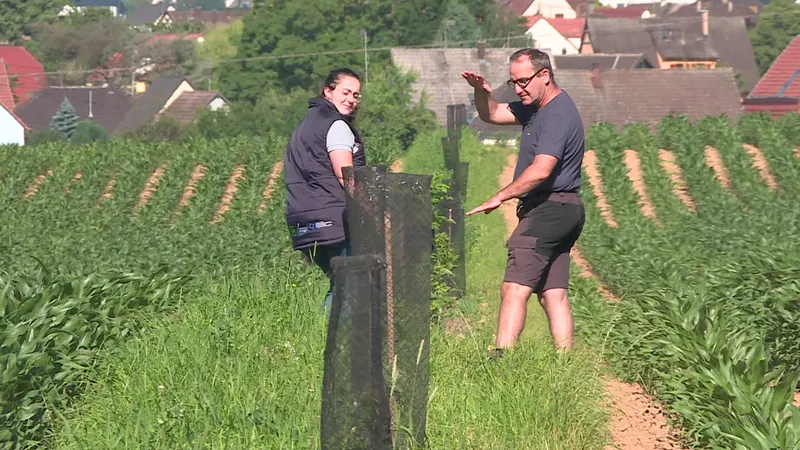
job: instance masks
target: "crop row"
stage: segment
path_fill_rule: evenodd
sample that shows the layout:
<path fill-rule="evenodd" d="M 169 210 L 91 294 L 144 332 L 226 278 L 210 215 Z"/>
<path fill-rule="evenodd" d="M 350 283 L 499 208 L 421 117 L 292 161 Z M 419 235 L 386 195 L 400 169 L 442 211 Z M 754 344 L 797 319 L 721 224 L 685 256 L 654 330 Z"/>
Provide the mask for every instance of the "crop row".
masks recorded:
<path fill-rule="evenodd" d="M 279 163 L 284 145 L 283 140 L 242 138 L 216 141 L 199 140 L 179 145 L 100 144 L 80 147 L 54 145 L 0 152 L 0 220 L 9 237 L 1 243 L 0 267 L 7 269 L 30 268 L 38 258 L 51 268 L 80 273 L 90 273 L 98 268 L 152 269 L 161 265 L 192 270 L 200 268 L 212 272 L 257 268 L 285 252 L 288 246 L 288 235 L 283 220 L 284 192 L 279 187 L 282 182 Z"/>
<path fill-rule="evenodd" d="M 800 378 L 796 335 L 800 328 L 797 312 L 800 301 L 800 243 L 797 239 L 800 210 L 793 206 L 800 187 L 797 176 L 800 160 L 793 157 L 796 136 L 786 132 L 793 121 L 775 122 L 754 115 L 732 127 L 725 118 L 708 117 L 691 125 L 685 117 L 664 118 L 653 135 L 643 126 L 630 125 L 619 133 L 602 124 L 591 127 L 586 145 L 596 153 L 600 177 L 592 179 L 585 172 L 586 188 L 582 192 L 587 205 L 587 227 L 578 245 L 600 279 L 621 301 L 606 304 L 578 303 L 576 309 L 585 338 L 604 346 L 623 379 L 640 382 L 667 406 L 687 443 L 702 447 L 727 448 L 793 448 L 800 443 L 800 415 L 791 398 Z M 642 201 L 624 163 L 627 148 L 638 150 L 644 187 L 653 206 L 653 216 L 642 214 Z M 674 192 L 675 185 L 663 167 L 663 149 L 673 152 L 693 205 L 688 207 Z M 757 145 L 763 153 L 776 186 L 763 179 L 764 172 L 753 167 L 753 157 L 744 144 Z M 717 150 L 729 178 L 722 182 L 706 157 L 710 146 Z M 615 220 L 607 223 L 592 189 L 600 186 Z"/>

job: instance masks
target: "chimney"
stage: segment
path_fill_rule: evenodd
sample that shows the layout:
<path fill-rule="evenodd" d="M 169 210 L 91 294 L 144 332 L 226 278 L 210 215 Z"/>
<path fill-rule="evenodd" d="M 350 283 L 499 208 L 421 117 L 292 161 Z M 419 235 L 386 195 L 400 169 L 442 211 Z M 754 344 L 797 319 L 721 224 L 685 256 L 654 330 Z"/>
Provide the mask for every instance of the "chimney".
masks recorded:
<path fill-rule="evenodd" d="M 696 8 L 697 12 L 698 12 L 702 11 L 702 2 L 701 0 L 697 0 L 696 3 Z"/>
<path fill-rule="evenodd" d="M 595 88 L 602 88 L 602 81 L 599 66 L 596 62 L 592 66 L 592 71 L 591 78 L 592 86 Z"/>
<path fill-rule="evenodd" d="M 485 42 L 478 42 L 477 50 L 478 52 L 478 56 L 479 62 L 483 63 L 485 59 Z"/>
<path fill-rule="evenodd" d="M 708 10 L 704 9 L 701 12 L 702 34 L 705 37 L 707 37 L 709 32 L 709 15 Z"/>
<path fill-rule="evenodd" d="M 733 8 L 733 4 L 732 1 L 727 1 L 727 4 L 728 12 L 732 12 Z"/>
<path fill-rule="evenodd" d="M 88 116 L 89 118 L 93 118 L 95 116 L 93 115 L 92 100 L 93 91 L 90 87 L 89 92 L 89 109 Z"/>

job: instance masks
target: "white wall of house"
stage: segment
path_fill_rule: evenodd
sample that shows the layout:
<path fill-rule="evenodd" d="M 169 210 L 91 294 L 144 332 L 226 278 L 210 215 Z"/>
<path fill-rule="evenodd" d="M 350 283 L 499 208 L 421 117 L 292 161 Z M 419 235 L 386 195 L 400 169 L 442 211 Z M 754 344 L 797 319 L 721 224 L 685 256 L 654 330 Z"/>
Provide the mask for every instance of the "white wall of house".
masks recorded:
<path fill-rule="evenodd" d="M 542 49 L 549 49 L 551 54 L 555 55 L 566 54 L 579 54 L 580 38 L 567 39 L 562 35 L 551 25 L 545 19 L 540 19 L 531 27 L 525 32 L 536 41 L 537 48 Z"/>
<path fill-rule="evenodd" d="M 0 145 L 16 144 L 22 146 L 25 144 L 25 128 L 6 108 L 0 105 Z"/>
<path fill-rule="evenodd" d="M 546 18 L 563 18 L 572 19 L 577 17 L 576 11 L 574 10 L 566 0 L 535 0 L 522 15 L 525 16 L 541 15 Z"/>
<path fill-rule="evenodd" d="M 209 104 L 208 107 L 210 110 L 215 111 L 221 108 L 224 108 L 228 106 L 228 104 L 223 98 L 219 97 L 215 97 Z"/>

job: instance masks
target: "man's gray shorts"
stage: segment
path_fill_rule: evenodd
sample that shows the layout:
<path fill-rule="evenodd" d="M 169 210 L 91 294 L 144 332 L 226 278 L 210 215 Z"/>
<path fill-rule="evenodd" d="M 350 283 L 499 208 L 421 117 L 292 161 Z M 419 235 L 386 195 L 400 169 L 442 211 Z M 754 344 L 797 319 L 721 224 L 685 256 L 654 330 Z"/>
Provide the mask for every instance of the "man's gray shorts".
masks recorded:
<path fill-rule="evenodd" d="M 506 243 L 508 250 L 508 260 L 504 280 L 530 287 L 538 294 L 553 288 L 569 288 L 570 261 L 569 252 L 581 234 L 585 221 L 585 209 L 580 197 L 576 192 L 547 194 L 521 202 L 516 212 L 520 222 Z"/>

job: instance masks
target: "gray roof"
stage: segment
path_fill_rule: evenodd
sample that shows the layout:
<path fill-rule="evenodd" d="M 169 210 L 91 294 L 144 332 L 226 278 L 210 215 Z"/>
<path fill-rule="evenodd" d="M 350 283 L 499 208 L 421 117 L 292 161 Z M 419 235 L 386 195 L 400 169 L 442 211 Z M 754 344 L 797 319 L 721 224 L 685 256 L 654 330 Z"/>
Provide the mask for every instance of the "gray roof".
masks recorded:
<path fill-rule="evenodd" d="M 58 110 L 65 97 L 69 100 L 81 120 L 88 119 L 92 120 L 111 133 L 129 110 L 132 103 L 130 96 L 121 91 L 105 87 L 48 87 L 37 92 L 32 99 L 21 105 L 15 111 L 34 132 L 48 129 L 52 118 Z M 89 119 L 90 99 L 91 92 L 91 108 L 93 117 Z"/>
<path fill-rule="evenodd" d="M 166 103 L 183 81 L 189 81 L 184 77 L 175 77 L 163 76 L 154 80 L 144 93 L 140 96 L 135 98 L 134 103 L 121 122 L 113 132 L 117 134 L 128 131 L 133 131 L 151 121 L 154 120 L 156 115 Z"/>
<path fill-rule="evenodd" d="M 413 86 L 412 100 L 418 102 L 423 90 L 428 94 L 427 107 L 434 112 L 440 125 L 446 125 L 447 105 L 464 103 L 469 104 L 474 89 L 460 76 L 463 71 L 471 71 L 480 73 L 494 86 L 502 83 L 509 78 L 508 69 L 508 59 L 514 50 L 486 48 L 485 55 L 486 64 L 482 68 L 476 48 L 423 49 L 391 48 L 392 61 L 404 72 L 412 71 L 418 76 Z"/>
<path fill-rule="evenodd" d="M 166 10 L 167 5 L 163 4 L 158 4 L 154 5 L 150 4 L 142 4 L 137 6 L 134 11 L 127 15 L 127 19 L 130 24 L 138 26 L 139 25 L 153 25 L 155 22 Z"/>
<path fill-rule="evenodd" d="M 709 17 L 709 36 L 703 37 L 701 28 L 700 16 L 675 19 L 612 19 L 591 17 L 587 19 L 587 26 L 594 51 L 602 53 L 643 53 L 650 64 L 657 68 L 659 52 L 664 59 L 689 60 L 719 60 L 718 65 L 730 67 L 745 80 L 741 90 L 748 93 L 759 79 L 759 73 L 743 17 Z"/>
<path fill-rule="evenodd" d="M 601 121 L 621 127 L 630 122 L 646 123 L 654 130 L 657 123 L 665 116 L 685 113 L 693 121 L 707 115 L 717 116 L 724 113 L 734 120 L 739 117 L 742 108 L 732 69 L 686 70 L 660 70 L 616 69 L 600 71 L 601 87 L 594 87 L 592 80 L 592 71 L 574 70 L 563 70 L 556 72 L 556 79 L 559 85 L 575 101 L 584 123 L 584 128 Z M 500 134 L 519 135 L 519 126 L 500 126 L 485 123 L 477 117 L 474 106 L 468 106 L 468 117 L 472 120 L 469 127 L 484 137 Z M 520 100 L 511 88 L 504 85 L 494 89 L 493 98 L 499 102 L 508 102 Z"/>
<path fill-rule="evenodd" d="M 587 54 L 555 55 L 551 58 L 555 70 L 591 70 L 596 65 L 602 69 L 613 69 L 652 68 L 645 58 L 643 54 Z"/>

